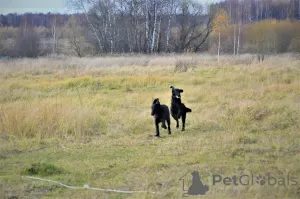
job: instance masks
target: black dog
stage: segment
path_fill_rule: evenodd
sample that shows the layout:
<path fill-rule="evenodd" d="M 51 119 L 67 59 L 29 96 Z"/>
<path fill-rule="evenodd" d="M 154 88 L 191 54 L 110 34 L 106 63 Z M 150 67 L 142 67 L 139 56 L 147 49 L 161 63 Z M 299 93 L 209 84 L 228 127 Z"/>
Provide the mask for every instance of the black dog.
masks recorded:
<path fill-rule="evenodd" d="M 185 131 L 185 127 L 186 115 L 187 112 L 192 112 L 192 110 L 191 109 L 186 107 L 181 101 L 181 97 L 180 93 L 184 92 L 183 91 L 182 89 L 178 89 L 171 86 L 172 90 L 171 108 L 171 113 L 172 117 L 176 120 L 176 128 L 179 128 L 179 124 L 178 119 L 182 118 L 182 131 Z"/>
<path fill-rule="evenodd" d="M 159 137 L 160 135 L 158 123 L 162 122 L 162 128 L 166 129 L 167 128 L 165 122 L 167 121 L 168 126 L 168 130 L 169 134 L 171 134 L 170 121 L 170 114 L 168 106 L 164 105 L 165 104 L 160 104 L 159 100 L 157 97 L 153 102 L 152 106 L 152 110 L 151 115 L 154 116 L 155 119 L 156 135 L 157 136 Z"/>

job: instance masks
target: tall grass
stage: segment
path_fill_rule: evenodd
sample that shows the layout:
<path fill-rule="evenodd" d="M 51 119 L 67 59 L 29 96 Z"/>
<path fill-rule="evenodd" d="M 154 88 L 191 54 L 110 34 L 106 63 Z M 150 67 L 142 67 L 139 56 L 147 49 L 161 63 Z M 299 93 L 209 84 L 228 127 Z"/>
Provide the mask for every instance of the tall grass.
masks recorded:
<path fill-rule="evenodd" d="M 40 58 L 36 60 L 23 59 L 0 62 L 0 155 L 1 159 L 0 176 L 4 183 L 0 183 L 5 197 L 13 193 L 30 193 L 27 197 L 46 196 L 51 197 L 106 198 L 180 198 L 182 191 L 178 179 L 189 170 L 199 169 L 201 176 L 206 183 L 210 183 L 210 174 L 217 173 L 228 175 L 249 172 L 255 173 L 270 172 L 275 175 L 280 175 L 286 171 L 299 176 L 298 161 L 300 116 L 299 112 L 300 80 L 300 62 L 294 55 L 275 56 L 267 58 L 265 62 L 259 64 L 251 54 L 238 57 L 223 56 L 221 63 L 216 62 L 215 57 L 201 55 L 159 56 L 145 56 L 140 55 L 136 57 L 70 58 Z M 157 196 L 142 194 L 124 196 L 93 192 L 62 190 L 55 186 L 43 193 L 44 185 L 37 184 L 35 189 L 26 190 L 17 179 L 24 170 L 40 163 L 46 162 L 68 172 L 51 177 L 68 184 L 81 186 L 85 183 L 90 183 L 94 187 L 159 191 L 164 194 Z M 175 129 L 175 121 L 171 120 L 172 136 L 162 130 L 163 139 L 155 139 L 153 120 L 150 115 L 151 101 L 159 96 L 161 103 L 170 105 L 171 85 L 184 89 L 182 96 L 184 103 L 194 111 L 187 116 L 186 133 Z M 273 189 L 269 187 L 211 187 L 208 197 L 219 198 L 253 198 L 270 197 L 291 198 L 295 196 L 292 189 Z M 180 63 L 193 63 L 194 67 L 178 72 L 175 67 Z M 34 183 L 25 181 L 25 185 Z M 10 165 L 16 165 L 10 169 Z"/>

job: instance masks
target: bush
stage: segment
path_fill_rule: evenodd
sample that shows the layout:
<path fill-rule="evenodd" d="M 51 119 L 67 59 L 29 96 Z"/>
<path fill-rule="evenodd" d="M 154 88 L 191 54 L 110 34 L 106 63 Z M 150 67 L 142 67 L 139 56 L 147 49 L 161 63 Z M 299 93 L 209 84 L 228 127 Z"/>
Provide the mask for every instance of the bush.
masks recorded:
<path fill-rule="evenodd" d="M 49 176 L 52 175 L 59 174 L 63 173 L 63 170 L 62 170 L 50 163 L 34 163 L 29 167 L 24 169 L 24 174 L 29 175 Z"/>

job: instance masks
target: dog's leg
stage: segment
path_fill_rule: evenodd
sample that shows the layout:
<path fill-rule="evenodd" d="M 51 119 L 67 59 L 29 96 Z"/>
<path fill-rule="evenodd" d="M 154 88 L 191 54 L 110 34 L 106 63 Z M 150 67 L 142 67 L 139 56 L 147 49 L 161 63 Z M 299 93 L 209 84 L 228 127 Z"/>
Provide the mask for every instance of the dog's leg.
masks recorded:
<path fill-rule="evenodd" d="M 171 134 L 170 121 L 170 119 L 167 120 L 168 129 L 168 133 Z"/>
<path fill-rule="evenodd" d="M 171 109 L 171 114 L 172 118 L 176 121 L 176 127 L 178 130 L 179 126 L 177 114 L 177 112 L 173 109 Z"/>
<path fill-rule="evenodd" d="M 155 136 L 159 137 L 160 136 L 159 127 L 159 120 L 157 117 L 155 120 L 156 134 Z"/>
<path fill-rule="evenodd" d="M 162 123 L 161 127 L 165 129 L 167 129 L 166 122 L 166 120 L 164 119 L 162 119 Z"/>
<path fill-rule="evenodd" d="M 178 130 L 179 127 L 179 123 L 177 118 L 176 120 L 176 127 Z"/>
<path fill-rule="evenodd" d="M 179 110 L 178 113 L 177 117 L 179 120 L 181 116 L 181 112 Z"/>
<path fill-rule="evenodd" d="M 182 113 L 182 131 L 185 131 L 185 125 L 186 117 L 186 113 L 184 113 L 186 112 Z"/>
<path fill-rule="evenodd" d="M 178 113 L 177 111 L 177 117 L 179 120 L 182 114 L 182 109 L 181 105 L 178 104 L 177 109 Z"/>

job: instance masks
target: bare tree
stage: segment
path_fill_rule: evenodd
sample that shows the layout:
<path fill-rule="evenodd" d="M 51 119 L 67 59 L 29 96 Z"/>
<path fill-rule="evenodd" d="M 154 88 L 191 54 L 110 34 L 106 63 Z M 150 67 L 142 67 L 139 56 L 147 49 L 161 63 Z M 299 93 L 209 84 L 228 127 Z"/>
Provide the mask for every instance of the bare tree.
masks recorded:
<path fill-rule="evenodd" d="M 236 54 L 239 55 L 240 49 L 240 36 L 241 30 L 242 20 L 241 9 L 240 11 L 241 6 L 239 5 L 238 4 L 237 10 L 237 14 L 238 26 L 238 30 L 237 43 Z"/>
<path fill-rule="evenodd" d="M 95 37 L 93 41 L 89 38 L 92 43 L 98 43 L 99 52 L 107 53 L 124 52 L 144 52 L 148 53 L 163 50 L 168 52 L 173 51 L 182 52 L 191 49 L 197 52 L 208 37 L 211 30 L 211 18 L 203 15 L 203 9 L 200 3 L 192 0 L 101 0 L 69 0 L 70 4 L 75 8 L 83 13 L 88 25 L 92 28 L 85 30 L 93 33 Z M 171 32 L 172 29 L 177 30 L 178 34 Z M 172 25 L 172 18 L 174 22 Z M 85 35 L 91 35 L 87 33 Z"/>
<path fill-rule="evenodd" d="M 56 54 L 57 42 L 57 37 L 56 30 L 57 20 L 55 14 L 52 19 L 51 25 L 51 29 L 53 41 L 53 48 L 52 53 L 55 54 Z"/>
<path fill-rule="evenodd" d="M 144 10 L 145 18 L 145 42 L 144 42 L 145 44 L 144 49 L 145 47 L 145 52 L 147 52 L 148 54 L 149 50 L 149 46 L 150 48 L 149 42 L 150 44 L 149 39 L 149 10 L 148 1 L 146 0 L 145 3 L 145 12 Z"/>
<path fill-rule="evenodd" d="M 100 37 L 95 27 L 95 24 L 93 24 L 89 17 L 87 8 L 86 7 L 90 6 L 96 3 L 92 0 L 67 0 L 70 5 L 77 10 L 82 12 L 86 18 L 87 21 L 91 27 L 98 42 L 98 45 L 101 50 L 103 48 L 101 42 Z"/>
<path fill-rule="evenodd" d="M 82 57 L 83 55 L 82 51 L 83 51 L 85 41 L 84 40 L 83 31 L 78 22 L 76 18 L 76 16 L 72 16 L 68 21 L 67 24 L 66 28 L 67 28 L 68 41 L 72 49 L 74 50 L 78 57 Z"/>
<path fill-rule="evenodd" d="M 169 52 L 170 49 L 169 48 L 170 35 L 171 27 L 171 20 L 173 15 L 174 5 L 174 0 L 169 0 L 168 4 L 169 3 L 171 4 L 168 16 L 168 21 L 166 40 L 166 52 Z"/>
<path fill-rule="evenodd" d="M 176 52 L 184 52 L 188 50 L 198 51 L 208 37 L 212 30 L 212 17 L 203 17 L 203 9 L 202 5 L 196 2 L 189 0 L 183 0 L 180 2 L 179 13 L 178 12 L 177 17 L 179 24 L 179 31 L 178 29 L 179 36 L 177 36 L 177 41 L 175 41 Z"/>
<path fill-rule="evenodd" d="M 219 60 L 220 55 L 221 41 L 220 43 L 221 37 L 221 30 L 227 26 L 229 19 L 227 12 L 223 9 L 219 9 L 217 13 L 215 14 L 214 19 L 214 33 L 215 31 L 218 35 L 218 50 L 217 48 L 218 54 L 218 62 Z"/>
<path fill-rule="evenodd" d="M 158 24 L 157 38 L 156 41 L 156 52 L 159 52 L 160 51 L 159 47 L 160 47 L 161 31 L 161 29 L 162 17 L 160 17 Z"/>
<path fill-rule="evenodd" d="M 151 48 L 151 53 L 153 53 L 155 41 L 156 34 L 157 18 L 157 13 L 158 15 L 157 8 L 157 3 L 156 1 L 158 0 L 154 0 L 153 2 L 154 6 L 154 16 L 153 29 L 152 33 Z"/>
<path fill-rule="evenodd" d="M 240 47 L 240 38 L 241 26 L 241 22 L 239 22 L 238 26 L 238 30 L 237 45 L 236 54 L 239 55 Z"/>
<path fill-rule="evenodd" d="M 233 51 L 233 55 L 236 55 L 236 24 L 234 24 L 233 37 L 233 45 L 234 43 Z"/>

